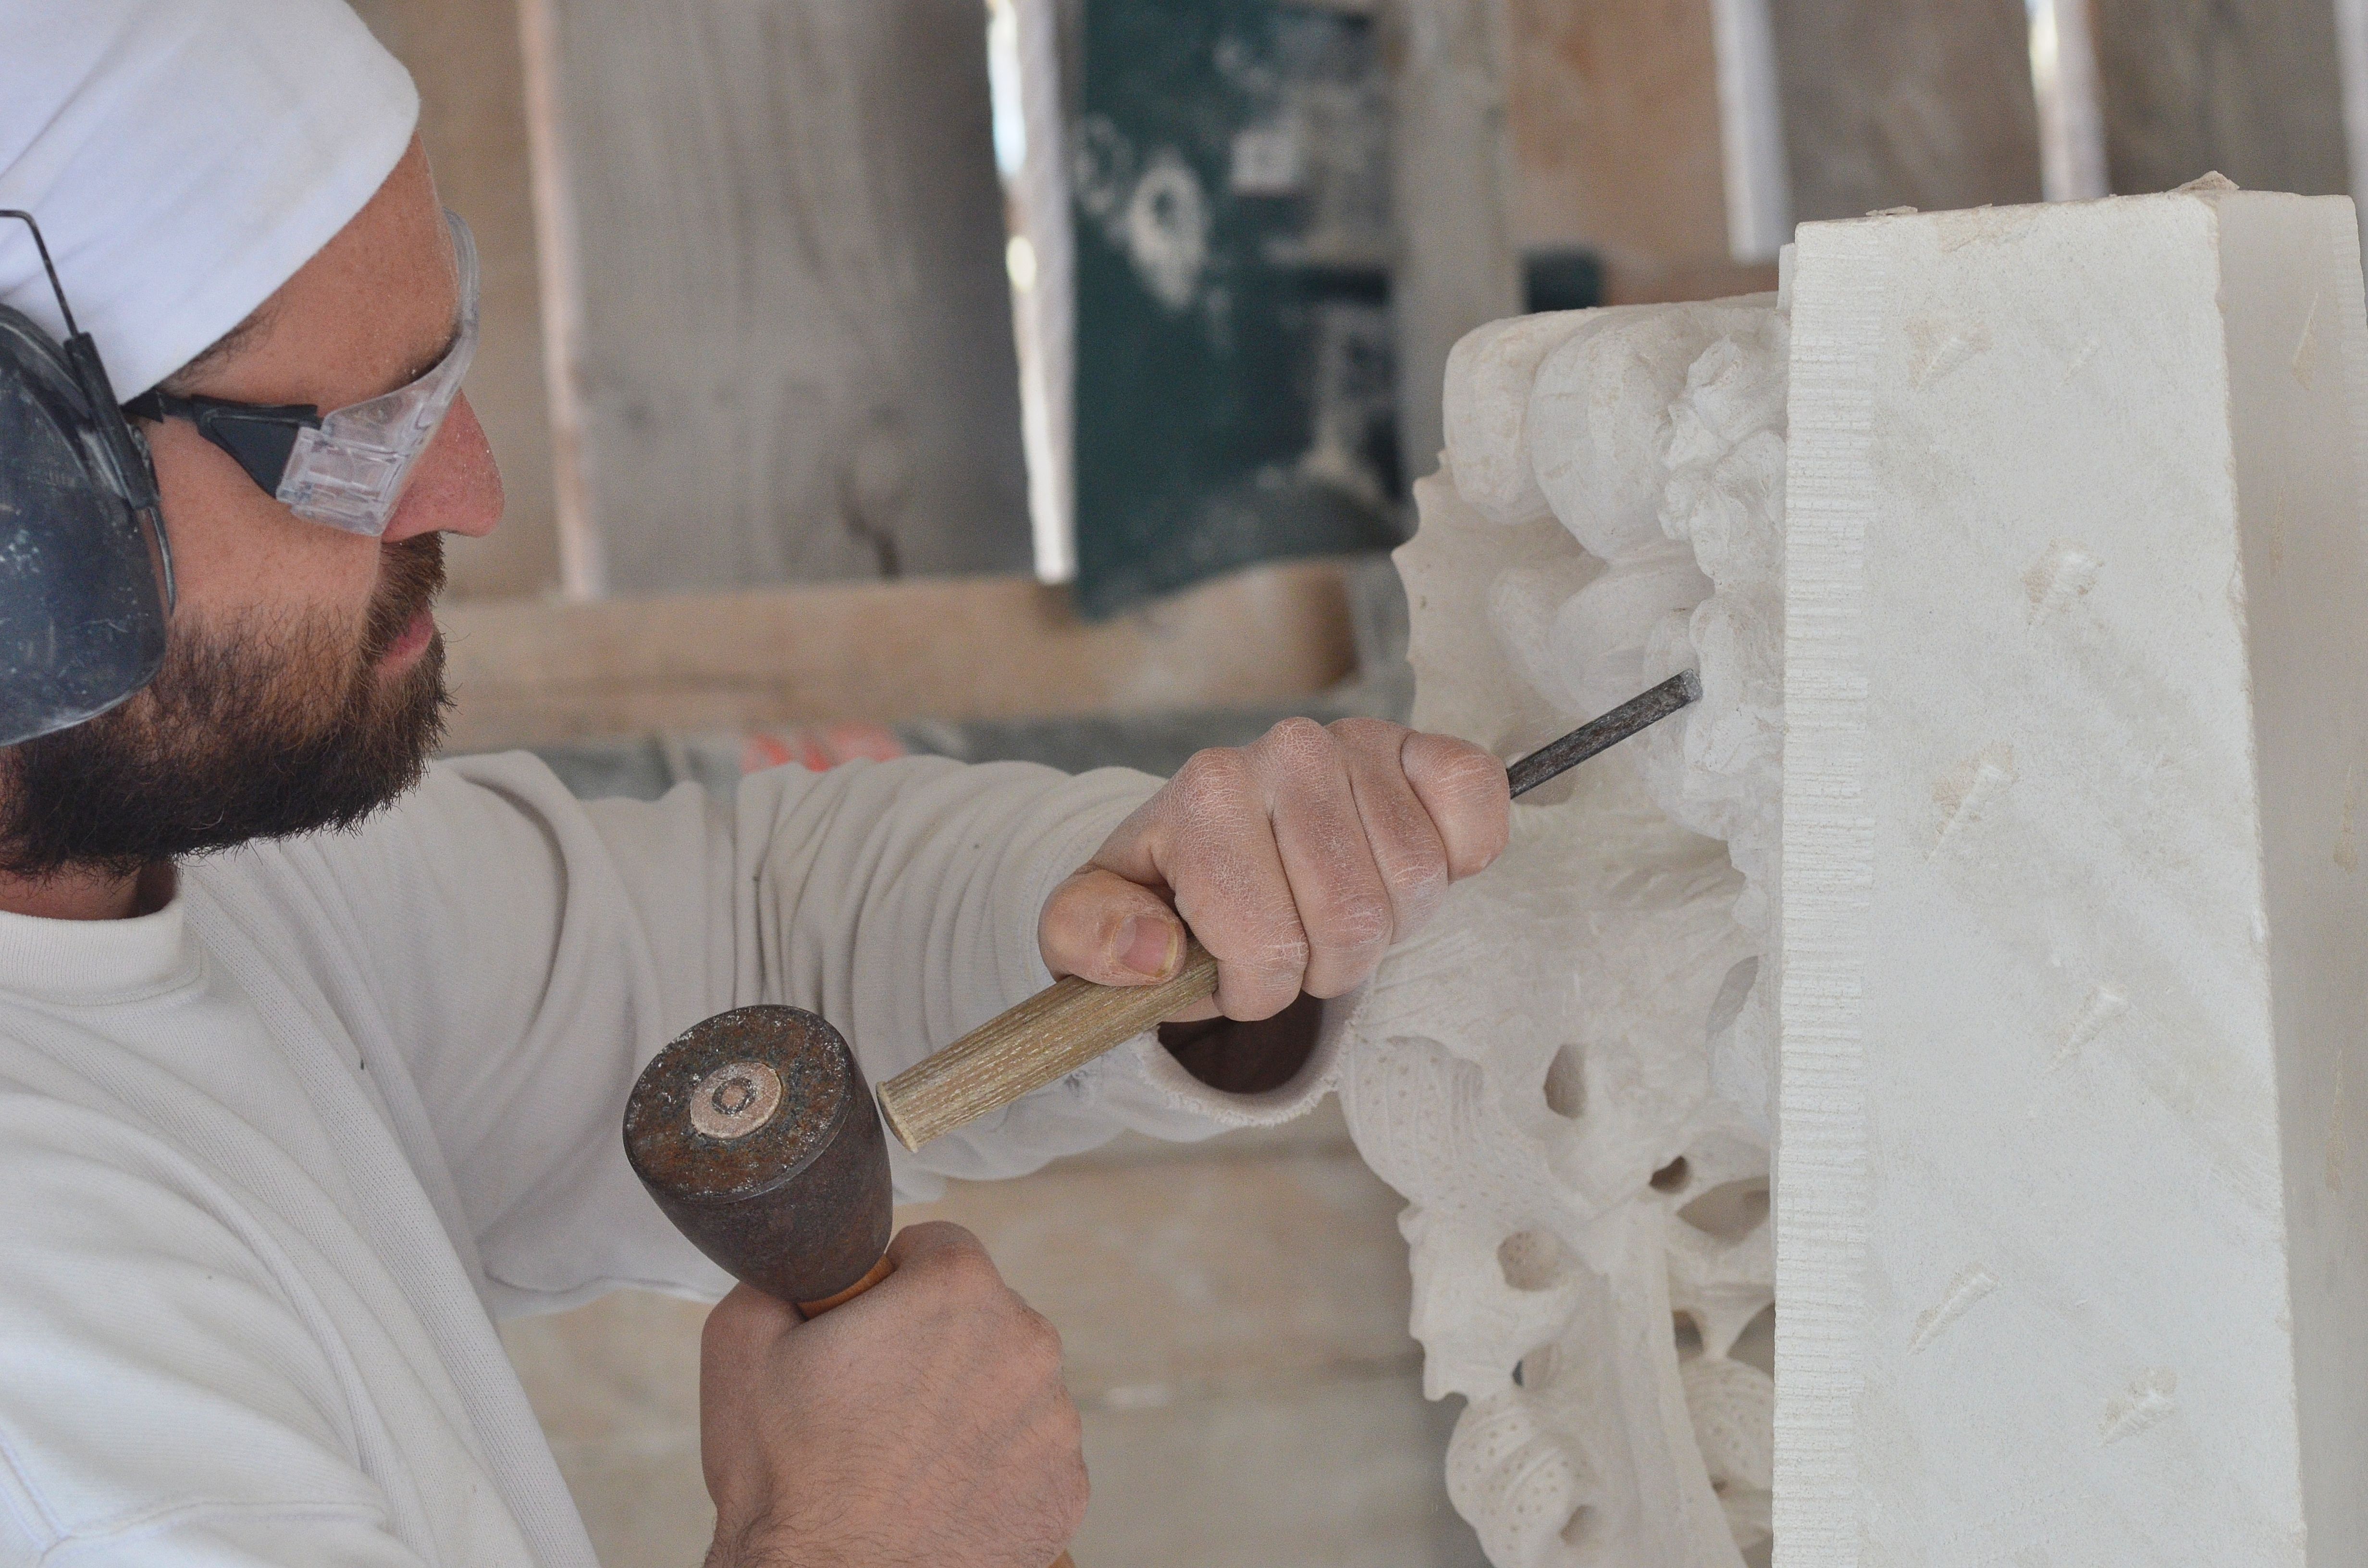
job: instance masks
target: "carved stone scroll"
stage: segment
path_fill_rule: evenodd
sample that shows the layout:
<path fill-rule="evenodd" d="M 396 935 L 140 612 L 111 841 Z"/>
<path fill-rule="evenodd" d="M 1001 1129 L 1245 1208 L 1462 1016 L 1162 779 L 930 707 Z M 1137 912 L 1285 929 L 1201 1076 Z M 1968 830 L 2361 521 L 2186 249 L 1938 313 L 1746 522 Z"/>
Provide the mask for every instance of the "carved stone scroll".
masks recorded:
<path fill-rule="evenodd" d="M 1449 1490 L 1497 1564 L 1694 1568 L 1766 1546 L 1770 1494 L 1772 1236 L 1768 1221 L 1769 987 L 1758 982 L 1772 931 L 1781 682 L 1781 532 L 1786 326 L 1772 299 L 1574 312 L 1502 322 L 1466 337 L 1449 366 L 1449 472 L 1418 485 L 1423 530 L 1399 555 L 1412 602 L 1418 722 L 1517 754 L 1691 664 L 1706 688 L 1697 708 L 1527 798 L 1499 868 L 1459 890 L 1428 934 L 1395 953 L 1354 1015 L 1340 1091 L 1360 1149 L 1413 1203 L 1406 1216 L 1429 1392 L 1468 1399 L 1449 1455 Z"/>

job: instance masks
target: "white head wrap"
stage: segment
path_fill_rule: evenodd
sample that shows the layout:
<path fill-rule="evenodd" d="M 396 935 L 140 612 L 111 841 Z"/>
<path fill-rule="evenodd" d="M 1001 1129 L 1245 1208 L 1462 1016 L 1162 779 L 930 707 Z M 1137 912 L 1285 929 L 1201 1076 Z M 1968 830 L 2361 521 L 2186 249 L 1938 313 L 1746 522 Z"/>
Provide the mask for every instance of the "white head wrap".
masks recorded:
<path fill-rule="evenodd" d="M 418 113 L 413 81 L 342 0 L 0 0 L 0 207 L 28 210 L 40 223 L 79 325 L 93 335 L 119 396 L 129 399 L 170 375 L 237 324 L 333 236 L 372 196 L 407 147 Z M 25 225 L 0 219 L 0 299 L 62 336 L 63 326 Z"/>

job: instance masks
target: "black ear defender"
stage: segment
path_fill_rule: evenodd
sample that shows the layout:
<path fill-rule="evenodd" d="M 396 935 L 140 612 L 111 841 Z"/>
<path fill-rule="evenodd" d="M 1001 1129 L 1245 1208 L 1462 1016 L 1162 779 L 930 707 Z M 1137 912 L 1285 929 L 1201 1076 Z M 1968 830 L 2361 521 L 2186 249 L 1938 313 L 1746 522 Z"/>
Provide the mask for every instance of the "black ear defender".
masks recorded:
<path fill-rule="evenodd" d="M 175 597 L 169 547 L 160 522 L 158 486 L 147 444 L 120 407 L 91 336 L 78 329 L 38 224 L 28 212 L 0 209 L 0 219 L 21 220 L 30 230 L 68 332 L 63 347 L 20 311 L 0 304 L 0 747 L 71 727 L 108 711 L 145 686 L 162 664 Z"/>

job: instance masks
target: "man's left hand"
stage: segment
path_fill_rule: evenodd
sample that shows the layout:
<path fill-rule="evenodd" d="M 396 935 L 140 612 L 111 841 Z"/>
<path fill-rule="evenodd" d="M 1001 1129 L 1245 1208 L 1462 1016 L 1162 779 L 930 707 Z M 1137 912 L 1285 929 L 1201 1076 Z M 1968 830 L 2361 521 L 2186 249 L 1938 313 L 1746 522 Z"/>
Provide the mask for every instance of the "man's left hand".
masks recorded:
<path fill-rule="evenodd" d="M 1056 888 L 1040 917 L 1040 948 L 1050 971 L 1110 984 L 1149 984 L 1174 973 L 1184 957 L 1184 919 L 1220 964 L 1216 998 L 1180 1017 L 1269 1018 L 1304 992 L 1326 998 L 1351 990 L 1371 975 L 1385 950 L 1426 921 L 1450 882 L 1489 866 L 1508 842 L 1509 801 L 1505 766 L 1472 744 L 1375 720 L 1352 718 L 1326 726 L 1298 718 L 1282 722 L 1247 747 L 1201 750 L 1109 837 L 1087 866 Z"/>

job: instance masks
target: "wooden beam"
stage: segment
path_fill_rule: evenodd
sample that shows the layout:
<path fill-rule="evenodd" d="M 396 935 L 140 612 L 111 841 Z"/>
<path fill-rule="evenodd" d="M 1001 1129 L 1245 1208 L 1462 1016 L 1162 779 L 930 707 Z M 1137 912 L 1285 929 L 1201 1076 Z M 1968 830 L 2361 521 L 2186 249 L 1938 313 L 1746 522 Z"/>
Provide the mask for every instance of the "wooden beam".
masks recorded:
<path fill-rule="evenodd" d="M 1016 575 L 575 604 L 457 603 L 441 610 L 457 705 L 448 739 L 451 750 L 478 750 L 620 733 L 723 730 L 831 720 L 965 719 L 1133 710 L 1285 699 L 1318 691 L 1351 674 L 1356 658 L 1340 566 L 1332 562 L 1301 562 L 1247 570 L 1104 623 L 1079 620 L 1063 593 Z"/>

